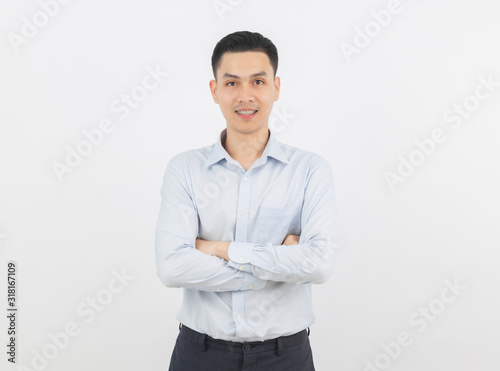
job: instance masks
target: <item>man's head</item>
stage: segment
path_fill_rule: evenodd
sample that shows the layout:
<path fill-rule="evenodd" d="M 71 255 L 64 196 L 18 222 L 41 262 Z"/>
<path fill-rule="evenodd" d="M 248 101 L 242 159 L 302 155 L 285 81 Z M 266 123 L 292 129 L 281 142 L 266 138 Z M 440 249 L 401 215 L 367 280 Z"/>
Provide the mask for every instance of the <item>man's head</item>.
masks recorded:
<path fill-rule="evenodd" d="M 230 34 L 221 39 L 214 48 L 211 60 L 214 79 L 218 82 L 217 72 L 221 65 L 221 60 L 225 52 L 233 52 L 258 51 L 266 54 L 273 69 L 273 77 L 276 77 L 278 65 L 278 54 L 277 49 L 271 40 L 257 32 L 243 31 L 239 31 Z"/>
<path fill-rule="evenodd" d="M 210 80 L 210 87 L 214 101 L 218 104 L 226 120 L 229 129 L 248 134 L 260 131 L 267 133 L 268 121 L 274 102 L 279 99 L 280 78 L 276 76 L 278 61 L 278 54 L 275 45 L 268 39 L 257 33 L 246 31 L 239 31 L 226 36 L 216 44 L 212 57 L 212 67 L 215 80 Z M 243 111 L 256 111 L 253 115 Z"/>

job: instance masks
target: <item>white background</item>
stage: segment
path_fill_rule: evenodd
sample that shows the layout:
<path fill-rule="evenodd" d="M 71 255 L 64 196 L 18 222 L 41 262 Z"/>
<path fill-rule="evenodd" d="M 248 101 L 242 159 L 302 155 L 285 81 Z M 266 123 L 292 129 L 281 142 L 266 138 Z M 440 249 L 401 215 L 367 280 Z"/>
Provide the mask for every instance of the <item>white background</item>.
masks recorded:
<path fill-rule="evenodd" d="M 208 84 L 212 76 L 210 59 L 215 43 L 228 33 L 240 30 L 258 31 L 276 44 L 280 56 L 281 97 L 274 107 L 275 121 L 284 110 L 289 116 L 285 129 L 275 133 L 280 141 L 320 153 L 330 161 L 335 177 L 342 246 L 333 276 L 327 283 L 313 286 L 316 322 L 311 328 L 311 340 L 317 371 L 363 371 L 368 361 L 394 371 L 465 370 L 491 371 L 500 369 L 500 327 L 498 218 L 500 89 L 498 85 L 456 129 L 442 115 L 473 96 L 481 78 L 500 81 L 500 4 L 492 0 L 402 1 L 386 26 L 377 30 L 372 12 L 387 9 L 389 1 L 223 1 L 229 8 L 219 15 L 212 1 L 72 1 L 60 8 L 36 34 L 14 49 L 12 33 L 22 37 L 22 26 L 43 10 L 37 1 L 2 2 L 0 13 L 0 220 L 2 369 L 15 370 L 6 360 L 7 326 L 6 262 L 13 259 L 18 264 L 18 315 L 17 362 L 30 370 L 166 370 L 178 331 L 175 317 L 181 301 L 181 289 L 165 288 L 157 278 L 154 257 L 154 232 L 159 209 L 161 180 L 168 160 L 176 153 L 214 143 L 226 122 L 211 98 Z M 64 165 L 68 150 L 84 140 L 83 131 L 94 129 L 107 117 L 116 128 L 59 181 L 53 169 L 54 161 Z M 148 65 L 170 73 L 125 119 L 111 109 L 112 102 L 141 84 Z M 418 148 L 414 141 L 428 139 L 435 128 L 442 128 L 447 138 L 392 190 L 383 174 L 389 171 L 398 174 L 398 165 Z M 36 353 L 55 349 L 48 334 L 60 333 L 71 322 L 80 330 L 44 367 L 32 365 Z M 88 324 L 76 310 L 98 294 L 110 301 Z M 358 29 L 363 30 L 372 26 L 369 45 L 347 58 L 340 45 L 353 44 Z M 110 297 L 104 294 L 114 272 L 124 271 L 134 278 Z M 447 280 L 466 286 L 452 303 L 444 304 L 439 298 Z M 424 331 L 408 319 L 429 305 L 437 314 Z M 392 344 L 403 330 L 412 338 L 409 346 L 393 347 L 391 358 L 381 344 Z"/>

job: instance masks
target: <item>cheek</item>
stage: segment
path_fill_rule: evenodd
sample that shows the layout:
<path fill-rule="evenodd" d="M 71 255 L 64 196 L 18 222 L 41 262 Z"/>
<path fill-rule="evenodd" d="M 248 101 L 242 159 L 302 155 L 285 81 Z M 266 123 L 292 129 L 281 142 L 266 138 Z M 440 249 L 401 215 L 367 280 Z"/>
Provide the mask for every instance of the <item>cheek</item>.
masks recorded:
<path fill-rule="evenodd" d="M 267 111 L 271 111 L 273 107 L 274 103 L 274 94 L 267 94 L 261 101 L 261 106 L 263 110 Z"/>
<path fill-rule="evenodd" d="M 275 94 L 274 90 L 270 90 L 266 92 L 267 93 L 263 96 L 263 100 L 264 98 L 265 102 L 269 102 L 269 105 L 272 105 L 275 100 Z"/>
<path fill-rule="evenodd" d="M 227 93 L 219 95 L 219 103 L 227 109 L 231 109 L 232 106 L 234 102 L 234 97 L 230 94 Z"/>

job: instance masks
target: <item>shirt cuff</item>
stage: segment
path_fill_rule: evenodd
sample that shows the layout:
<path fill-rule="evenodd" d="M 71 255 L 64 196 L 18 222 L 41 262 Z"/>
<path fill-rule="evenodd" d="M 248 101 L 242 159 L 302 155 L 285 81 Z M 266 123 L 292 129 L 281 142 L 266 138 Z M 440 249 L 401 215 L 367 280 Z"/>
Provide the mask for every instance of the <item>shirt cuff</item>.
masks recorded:
<path fill-rule="evenodd" d="M 228 255 L 230 259 L 230 263 L 232 262 L 231 266 L 238 268 L 238 265 L 242 265 L 250 263 L 252 253 L 255 246 L 257 246 L 256 244 L 245 242 L 238 242 L 232 241 L 229 246 L 228 251 Z"/>
<path fill-rule="evenodd" d="M 252 265 L 248 263 L 244 264 L 235 263 L 234 261 L 230 260 L 227 264 L 228 266 L 233 268 L 237 270 L 239 270 L 243 272 L 252 273 Z"/>

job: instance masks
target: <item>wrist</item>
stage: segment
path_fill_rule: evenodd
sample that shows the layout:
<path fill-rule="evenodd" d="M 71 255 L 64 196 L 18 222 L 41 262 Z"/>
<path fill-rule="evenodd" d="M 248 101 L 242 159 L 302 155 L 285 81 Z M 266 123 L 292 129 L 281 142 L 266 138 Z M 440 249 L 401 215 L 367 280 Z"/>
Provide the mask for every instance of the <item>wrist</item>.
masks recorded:
<path fill-rule="evenodd" d="M 215 246 L 215 255 L 227 261 L 231 260 L 230 259 L 228 255 L 229 245 L 230 247 L 230 242 L 224 241 L 217 241 L 216 245 Z"/>

